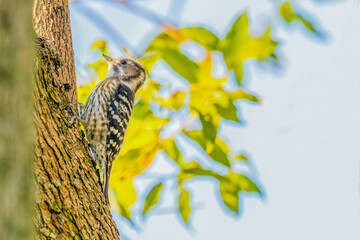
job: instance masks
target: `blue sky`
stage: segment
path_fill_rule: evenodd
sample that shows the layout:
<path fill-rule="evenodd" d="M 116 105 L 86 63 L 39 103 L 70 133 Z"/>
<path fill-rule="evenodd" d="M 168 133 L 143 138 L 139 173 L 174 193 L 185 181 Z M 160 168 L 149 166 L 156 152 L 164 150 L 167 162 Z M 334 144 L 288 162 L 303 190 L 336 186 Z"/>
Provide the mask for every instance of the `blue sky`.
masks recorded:
<path fill-rule="evenodd" d="M 285 66 L 284 70 L 277 74 L 261 71 L 257 65 L 252 62 L 246 64 L 246 88 L 261 95 L 265 102 L 261 105 L 241 104 L 241 115 L 247 123 L 241 128 L 230 125 L 221 126 L 221 134 L 227 138 L 236 150 L 246 150 L 250 155 L 256 167 L 259 178 L 266 191 L 266 199 L 246 198 L 242 205 L 243 211 L 240 218 L 233 218 L 225 213 L 214 191 L 214 183 L 204 181 L 191 184 L 191 191 L 196 193 L 192 203 L 205 203 L 191 216 L 192 230 L 185 228 L 174 214 L 155 214 L 142 224 L 142 231 L 137 233 L 124 224 L 120 225 L 131 239 L 155 239 L 159 240 L 178 239 L 204 239 L 288 240 L 319 239 L 336 240 L 340 239 L 355 240 L 360 238 L 359 164 L 360 160 L 360 107 L 360 6 L 354 7 L 352 0 L 334 4 L 315 4 L 310 1 L 301 1 L 301 6 L 308 11 L 313 13 L 329 35 L 328 41 L 321 41 L 306 34 L 298 28 L 287 29 L 277 28 L 276 35 L 285 40 L 281 47 Z M 221 2 L 214 0 L 188 0 L 184 6 L 180 19 L 182 25 L 200 24 L 209 27 L 219 34 L 224 34 L 232 21 L 245 7 L 249 10 L 255 30 L 274 17 L 271 13 L 272 5 L 269 1 L 244 1 L 226 0 Z M 135 49 L 145 45 L 148 38 L 156 29 L 152 24 L 110 4 L 100 4 L 92 0 L 87 6 L 110 21 L 114 29 L 122 32 L 121 37 Z M 110 46 L 114 56 L 123 54 L 114 40 L 119 38 L 109 36 L 81 13 L 81 4 L 71 3 L 71 16 L 75 56 L 78 62 L 78 70 L 81 71 L 81 64 L 92 57 L 88 49 L 91 43 L 98 38 L 110 40 Z M 152 1 L 138 1 L 138 3 L 157 12 L 164 18 L 179 20 L 175 13 L 167 16 L 169 4 L 168 0 L 156 0 Z M 172 167 L 160 160 L 158 165 L 151 166 L 151 170 L 165 173 Z M 171 199 L 163 199 L 164 204 L 171 204 Z M 139 33 L 138 29 L 145 29 Z"/>

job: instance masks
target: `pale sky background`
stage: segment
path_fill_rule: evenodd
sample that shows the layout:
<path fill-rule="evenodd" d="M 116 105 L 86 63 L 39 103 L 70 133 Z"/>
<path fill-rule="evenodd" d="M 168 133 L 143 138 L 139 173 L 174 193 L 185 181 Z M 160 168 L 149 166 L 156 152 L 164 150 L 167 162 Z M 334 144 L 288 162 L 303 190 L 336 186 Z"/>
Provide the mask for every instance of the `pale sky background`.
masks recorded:
<path fill-rule="evenodd" d="M 252 61 L 246 64 L 246 89 L 259 94 L 264 100 L 263 104 L 255 105 L 242 102 L 239 114 L 246 121 L 244 126 L 222 126 L 221 134 L 230 141 L 235 150 L 246 150 L 255 164 L 259 180 L 265 191 L 265 198 L 247 197 L 241 205 L 242 213 L 240 217 L 234 217 L 224 210 L 219 198 L 215 193 L 216 186 L 212 183 L 204 181 L 191 184 L 190 189 L 195 194 L 192 204 L 201 203 L 201 207 L 191 215 L 191 229 L 185 227 L 174 214 L 153 214 L 146 220 L 140 220 L 142 230 L 138 233 L 122 222 L 118 224 L 130 239 L 147 240 L 189 239 L 206 240 L 214 239 L 279 240 L 316 240 L 320 239 L 333 240 L 360 240 L 360 200 L 359 196 L 360 148 L 360 6 L 354 7 L 353 0 L 330 4 L 315 4 L 310 1 L 301 1 L 301 6 L 316 17 L 317 21 L 328 33 L 328 40 L 321 41 L 301 31 L 301 27 L 285 28 L 277 27 L 275 35 L 284 40 L 280 49 L 283 54 L 284 70 L 277 74 L 262 70 Z M 217 0 L 188 0 L 184 7 L 180 20 L 181 25 L 201 24 L 207 26 L 219 34 L 224 34 L 235 17 L 247 6 L 253 26 L 260 26 L 273 16 L 270 1 L 244 1 L 226 0 L 221 2 Z M 146 40 L 154 27 L 146 21 L 110 4 L 100 4 L 94 0 L 86 5 L 96 13 L 105 16 L 130 44 L 135 49 L 146 44 Z M 93 41 L 99 38 L 108 39 L 114 56 L 121 54 L 120 50 L 104 32 L 98 28 L 81 13 L 81 4 L 71 3 L 71 15 L 75 56 L 78 62 L 78 69 L 81 73 L 81 63 L 90 57 L 88 48 Z M 168 10 L 170 0 L 154 0 L 136 2 L 165 16 Z M 157 165 L 151 166 L 150 171 L 166 173 L 172 167 L 160 160 Z M 164 206 L 173 204 L 171 196 L 161 201 Z M 137 187 L 141 189 L 142 185 L 137 180 Z M 139 29 L 144 29 L 141 35 Z"/>

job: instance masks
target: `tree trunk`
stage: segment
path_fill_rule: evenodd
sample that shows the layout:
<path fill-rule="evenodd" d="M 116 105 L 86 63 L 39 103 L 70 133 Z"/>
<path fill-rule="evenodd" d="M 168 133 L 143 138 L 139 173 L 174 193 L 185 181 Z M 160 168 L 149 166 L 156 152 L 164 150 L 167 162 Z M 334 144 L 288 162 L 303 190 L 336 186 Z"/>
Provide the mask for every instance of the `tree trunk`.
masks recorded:
<path fill-rule="evenodd" d="M 36 70 L 34 87 L 36 140 L 34 169 L 36 190 L 35 195 L 35 226 L 38 239 L 119 239 L 117 230 L 101 190 L 96 173 L 93 160 L 90 155 L 89 149 L 78 123 L 68 127 L 66 123 L 75 113 L 67 106 L 69 102 L 76 106 L 76 88 L 74 63 L 68 5 L 68 0 L 35 0 L 33 14 L 34 29 L 37 36 L 35 66 Z"/>
<path fill-rule="evenodd" d="M 0 239 L 13 240 L 27 240 L 32 239 L 32 192 L 33 187 L 32 180 L 32 66 L 32 45 L 33 33 L 31 25 L 31 2 L 25 0 L 19 1 L 10 1 L 0 0 Z"/>

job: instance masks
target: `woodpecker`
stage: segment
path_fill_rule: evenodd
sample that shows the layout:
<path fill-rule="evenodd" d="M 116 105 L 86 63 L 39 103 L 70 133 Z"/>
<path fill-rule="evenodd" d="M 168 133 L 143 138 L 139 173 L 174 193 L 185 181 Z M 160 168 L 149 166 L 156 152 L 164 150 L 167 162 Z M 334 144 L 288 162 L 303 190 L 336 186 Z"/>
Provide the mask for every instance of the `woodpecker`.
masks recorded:
<path fill-rule="evenodd" d="M 121 58 L 115 59 L 103 54 L 108 63 L 108 72 L 106 78 L 93 88 L 85 103 L 80 115 L 80 119 L 84 126 L 86 135 L 96 162 L 99 167 L 100 177 L 100 181 L 105 198 L 108 204 L 108 183 L 113 160 L 116 158 L 121 148 L 134 103 L 135 92 L 142 86 L 146 78 L 145 70 L 141 64 L 135 60 L 130 58 Z"/>

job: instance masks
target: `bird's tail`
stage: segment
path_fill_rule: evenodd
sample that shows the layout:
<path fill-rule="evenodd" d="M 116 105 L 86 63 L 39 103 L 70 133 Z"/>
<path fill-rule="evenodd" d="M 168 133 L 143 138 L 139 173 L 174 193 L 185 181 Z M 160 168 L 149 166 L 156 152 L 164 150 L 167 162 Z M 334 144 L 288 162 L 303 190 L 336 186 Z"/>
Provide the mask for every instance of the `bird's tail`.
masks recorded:
<path fill-rule="evenodd" d="M 111 160 L 109 163 L 108 161 L 103 172 L 103 182 L 102 187 L 103 193 L 105 197 L 107 204 L 109 204 L 108 191 L 108 187 L 109 183 L 110 173 L 112 164 Z"/>
<path fill-rule="evenodd" d="M 104 174 L 104 179 L 102 189 L 103 187 L 103 193 L 105 197 L 106 203 L 109 204 L 108 193 L 108 177 L 107 175 L 109 174 Z"/>

